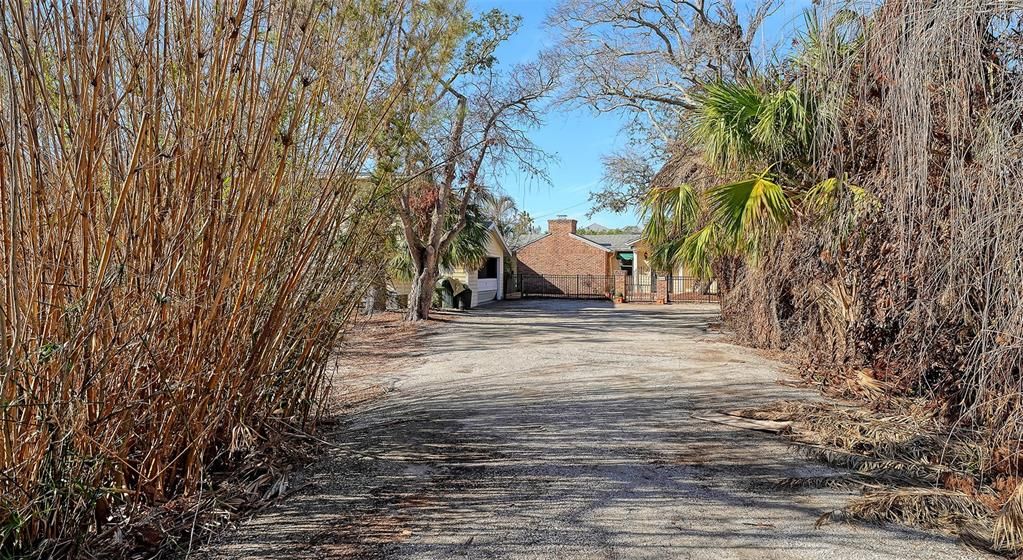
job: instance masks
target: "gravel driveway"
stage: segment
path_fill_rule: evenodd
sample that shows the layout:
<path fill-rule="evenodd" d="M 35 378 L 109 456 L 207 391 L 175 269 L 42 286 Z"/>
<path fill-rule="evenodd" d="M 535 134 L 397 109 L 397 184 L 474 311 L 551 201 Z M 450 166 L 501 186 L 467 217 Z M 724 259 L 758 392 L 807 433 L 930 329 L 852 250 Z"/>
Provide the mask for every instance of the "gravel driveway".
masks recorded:
<path fill-rule="evenodd" d="M 716 308 L 705 306 L 614 306 L 605 302 L 524 300 L 484 307 L 430 328 L 422 346 L 380 373 L 391 391 L 329 430 L 329 454 L 304 474 L 305 489 L 280 506 L 248 521 L 202 553 L 208 558 L 607 559 L 986 558 L 941 536 L 903 528 L 834 523 L 815 530 L 817 516 L 842 504 L 847 495 L 839 491 L 782 489 L 774 482 L 785 477 L 828 474 L 827 468 L 804 461 L 774 435 L 724 426 L 695 418 L 708 412 L 794 398 L 818 398 L 815 393 L 777 384 L 779 366 L 706 331 L 706 324 L 716 317 Z"/>

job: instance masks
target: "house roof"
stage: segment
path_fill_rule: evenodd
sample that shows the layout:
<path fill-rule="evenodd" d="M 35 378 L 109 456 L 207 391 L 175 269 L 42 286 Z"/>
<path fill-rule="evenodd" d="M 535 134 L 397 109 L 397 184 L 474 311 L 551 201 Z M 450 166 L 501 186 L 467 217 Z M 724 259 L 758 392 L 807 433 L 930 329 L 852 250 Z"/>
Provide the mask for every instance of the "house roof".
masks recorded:
<path fill-rule="evenodd" d="M 584 242 L 595 247 L 603 250 L 606 252 L 611 252 L 615 251 L 609 246 L 611 245 L 600 244 L 590 238 L 590 236 L 586 236 L 574 233 L 570 233 L 570 237 Z"/>
<path fill-rule="evenodd" d="M 600 235 L 582 234 L 572 234 L 577 238 L 598 246 L 608 251 L 629 251 L 636 242 L 640 240 L 642 236 L 639 234 L 604 234 Z M 530 233 L 518 237 L 513 240 L 511 244 L 512 248 L 517 251 L 534 242 L 549 235 L 549 233 Z"/>
<path fill-rule="evenodd" d="M 584 238 L 613 251 L 626 251 L 631 250 L 633 245 L 641 238 L 641 234 L 611 234 L 593 235 L 579 234 L 579 236 Z"/>
<path fill-rule="evenodd" d="M 514 251 L 517 251 L 523 247 L 539 239 L 548 235 L 547 233 L 541 233 L 538 232 L 534 233 L 529 233 L 515 237 L 510 240 L 510 245 Z"/>

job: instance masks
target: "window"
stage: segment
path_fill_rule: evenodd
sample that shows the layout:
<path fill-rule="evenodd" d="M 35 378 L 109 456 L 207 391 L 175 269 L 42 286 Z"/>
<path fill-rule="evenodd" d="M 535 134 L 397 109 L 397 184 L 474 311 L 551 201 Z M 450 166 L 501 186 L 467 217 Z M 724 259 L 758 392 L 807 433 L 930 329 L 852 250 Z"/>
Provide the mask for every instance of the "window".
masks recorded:
<path fill-rule="evenodd" d="M 631 275 L 633 270 L 633 265 L 634 253 L 630 252 L 618 252 L 616 255 L 620 269 L 627 275 Z"/>
<path fill-rule="evenodd" d="M 499 268 L 499 258 L 495 257 L 488 257 L 485 264 L 478 272 L 478 279 L 494 279 L 498 278 Z"/>

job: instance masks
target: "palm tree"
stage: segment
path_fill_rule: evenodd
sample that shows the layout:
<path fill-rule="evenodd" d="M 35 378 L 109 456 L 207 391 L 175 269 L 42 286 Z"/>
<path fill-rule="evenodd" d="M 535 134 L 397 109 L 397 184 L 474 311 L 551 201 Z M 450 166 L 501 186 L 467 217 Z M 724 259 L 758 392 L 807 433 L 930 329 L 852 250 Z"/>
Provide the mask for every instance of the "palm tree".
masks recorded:
<path fill-rule="evenodd" d="M 783 187 L 783 179 L 794 179 L 800 166 L 791 156 L 808 149 L 811 112 L 791 87 L 771 92 L 755 85 L 722 82 L 708 85 L 696 99 L 698 106 L 693 125 L 688 129 L 689 158 L 703 159 L 694 166 L 700 186 L 691 181 L 670 183 L 664 187 L 651 189 L 640 208 L 645 223 L 644 236 L 653 247 L 655 262 L 665 268 L 683 265 L 697 275 L 711 277 L 714 260 L 725 255 L 753 255 L 757 247 L 792 218 L 791 189 Z"/>
<path fill-rule="evenodd" d="M 486 261 L 490 230 L 492 222 L 483 207 L 477 203 L 470 203 L 466 211 L 466 224 L 440 259 L 441 267 L 449 269 L 460 267 L 469 269 L 481 267 Z M 414 272 L 413 264 L 402 235 L 396 230 L 393 237 L 394 251 L 389 267 L 393 278 L 408 281 L 412 279 Z"/>
<path fill-rule="evenodd" d="M 446 268 L 464 267 L 468 269 L 475 269 L 481 267 L 486 261 L 491 228 L 493 223 L 485 210 L 478 204 L 470 204 L 467 209 L 466 216 L 466 225 L 459 233 L 445 255 L 441 259 L 441 265 Z"/>
<path fill-rule="evenodd" d="M 507 236 L 512 233 L 512 230 L 519 216 L 519 212 L 515 200 L 509 196 L 492 190 L 485 190 L 481 195 L 481 205 L 484 213 L 497 227 L 503 236 Z"/>
<path fill-rule="evenodd" d="M 717 275 L 714 267 L 724 262 L 730 269 L 737 260 L 755 262 L 765 247 L 796 219 L 834 219 L 848 234 L 856 218 L 871 201 L 867 193 L 843 178 L 823 175 L 816 160 L 818 131 L 831 129 L 835 107 L 821 107 L 802 88 L 819 88 L 835 55 L 849 59 L 862 46 L 866 25 L 863 18 L 850 10 L 840 10 L 824 18 L 818 11 L 806 11 L 807 31 L 800 37 L 801 49 L 791 57 L 791 67 L 799 73 L 797 79 L 757 78 L 747 82 L 718 82 L 705 85 L 700 93 L 693 96 L 696 105 L 691 122 L 680 140 L 683 172 L 650 189 L 640 208 L 645 222 L 644 236 L 654 249 L 655 264 L 669 269 L 681 265 L 701 276 Z"/>
<path fill-rule="evenodd" d="M 695 117 L 685 139 L 690 157 L 702 159 L 687 175 L 662 187 L 652 188 L 640 207 L 645 222 L 644 235 L 653 248 L 655 264 L 668 269 L 682 265 L 697 275 L 708 277 L 714 275 L 714 265 L 722 260 L 732 264 L 736 258 L 755 262 L 765 247 L 796 219 L 812 215 L 825 215 L 851 197 L 857 203 L 866 198 L 864 191 L 838 178 L 818 176 L 814 163 L 814 130 L 820 124 L 813 103 L 794 85 L 770 87 L 761 84 L 721 82 L 707 85 L 697 99 Z"/>

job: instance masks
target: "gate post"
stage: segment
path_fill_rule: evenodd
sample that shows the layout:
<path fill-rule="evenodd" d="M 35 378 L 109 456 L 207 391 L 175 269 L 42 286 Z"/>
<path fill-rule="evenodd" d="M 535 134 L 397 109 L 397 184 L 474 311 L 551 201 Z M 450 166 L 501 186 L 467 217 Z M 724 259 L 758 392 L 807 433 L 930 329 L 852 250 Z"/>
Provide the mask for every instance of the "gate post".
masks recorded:
<path fill-rule="evenodd" d="M 670 275 L 658 275 L 656 282 L 655 293 L 659 295 L 655 300 L 661 303 L 669 303 L 668 288 Z"/>

